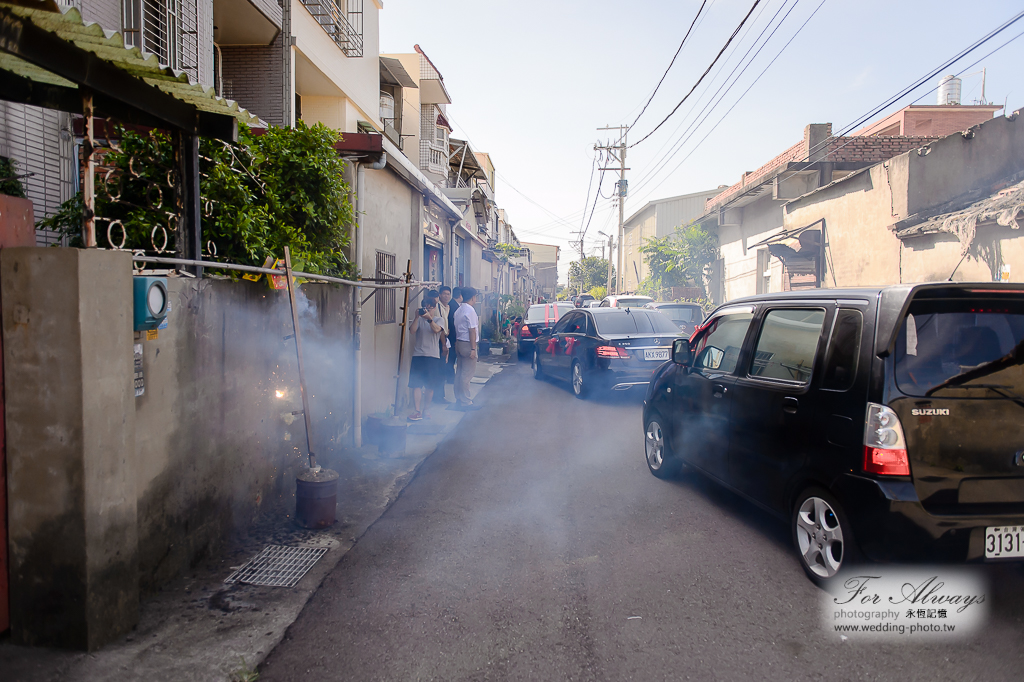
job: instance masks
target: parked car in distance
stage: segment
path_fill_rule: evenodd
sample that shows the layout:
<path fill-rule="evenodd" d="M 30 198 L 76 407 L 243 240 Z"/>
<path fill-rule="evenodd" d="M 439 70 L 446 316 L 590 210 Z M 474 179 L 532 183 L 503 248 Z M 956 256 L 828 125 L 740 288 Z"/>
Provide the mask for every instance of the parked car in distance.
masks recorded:
<path fill-rule="evenodd" d="M 651 472 L 662 479 L 688 465 L 787 521 L 804 570 L 816 582 L 827 581 L 860 556 L 878 560 L 1003 561 L 1024 559 L 1024 440 L 1019 427 L 1024 413 L 1024 285 L 995 283 L 940 283 L 843 290 L 804 290 L 738 299 L 714 310 L 693 341 L 677 340 L 671 360 L 659 368 L 647 392 L 643 414 L 646 459 Z"/>
<path fill-rule="evenodd" d="M 586 301 L 582 307 L 587 308 L 593 308 L 600 307 L 600 301 L 595 299 L 593 300 Z"/>
<path fill-rule="evenodd" d="M 528 309 L 522 324 L 517 333 L 518 358 L 532 357 L 533 347 L 535 339 L 543 328 L 549 328 L 553 326 L 567 313 L 575 309 L 574 303 L 567 301 L 559 301 L 557 302 L 531 305 Z"/>
<path fill-rule="evenodd" d="M 607 296 L 600 302 L 600 307 L 617 307 L 621 308 L 632 307 L 642 307 L 648 303 L 654 302 L 653 298 L 647 296 L 631 295 L 624 295 L 622 296 Z"/>
<path fill-rule="evenodd" d="M 576 397 L 583 398 L 593 390 L 624 390 L 647 386 L 655 369 L 669 359 L 673 341 L 679 337 L 677 327 L 663 314 L 651 310 L 599 307 L 578 309 L 567 314 L 555 325 L 537 337 L 533 346 L 533 366 L 536 379 L 548 376 L 569 381 Z"/>
<path fill-rule="evenodd" d="M 585 307 L 586 303 L 589 301 L 597 300 L 591 295 L 589 294 L 582 294 L 575 297 L 574 302 L 576 308 Z"/>
<path fill-rule="evenodd" d="M 685 335 L 691 334 L 704 319 L 703 308 L 697 303 L 652 302 L 645 305 L 645 308 L 657 310 L 663 313 L 679 326 L 681 332 Z"/>

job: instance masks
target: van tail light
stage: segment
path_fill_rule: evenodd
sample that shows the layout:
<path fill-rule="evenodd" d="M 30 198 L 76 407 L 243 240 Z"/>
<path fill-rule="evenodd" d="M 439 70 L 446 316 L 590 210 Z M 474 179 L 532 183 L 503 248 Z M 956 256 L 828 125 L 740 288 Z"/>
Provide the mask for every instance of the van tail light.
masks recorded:
<path fill-rule="evenodd" d="M 911 472 L 902 427 L 896 413 L 887 406 L 868 402 L 866 414 L 864 437 L 864 458 L 863 467 L 865 472 L 881 475 L 909 476 Z"/>
<path fill-rule="evenodd" d="M 532 333 L 527 325 L 521 327 L 520 334 L 522 338 L 532 337 Z"/>
<path fill-rule="evenodd" d="M 622 347 L 610 346 L 598 346 L 596 352 L 598 357 L 615 358 L 629 358 L 628 351 Z"/>

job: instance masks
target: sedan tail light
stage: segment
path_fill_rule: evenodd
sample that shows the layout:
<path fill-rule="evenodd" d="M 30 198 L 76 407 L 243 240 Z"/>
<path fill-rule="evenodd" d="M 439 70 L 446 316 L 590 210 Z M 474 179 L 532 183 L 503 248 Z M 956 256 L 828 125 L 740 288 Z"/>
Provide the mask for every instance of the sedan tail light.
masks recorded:
<path fill-rule="evenodd" d="M 628 358 L 629 356 L 627 350 L 621 347 L 611 346 L 598 346 L 596 352 L 598 357 L 617 358 Z"/>
<path fill-rule="evenodd" d="M 531 332 L 529 327 L 525 325 L 521 327 L 521 337 L 525 338 L 528 337 L 532 337 L 532 332 Z"/>
<path fill-rule="evenodd" d="M 910 476 L 909 461 L 902 427 L 896 413 L 887 406 L 868 402 L 866 414 L 864 437 L 864 458 L 863 467 L 865 472 L 883 475 L 891 475 Z"/>

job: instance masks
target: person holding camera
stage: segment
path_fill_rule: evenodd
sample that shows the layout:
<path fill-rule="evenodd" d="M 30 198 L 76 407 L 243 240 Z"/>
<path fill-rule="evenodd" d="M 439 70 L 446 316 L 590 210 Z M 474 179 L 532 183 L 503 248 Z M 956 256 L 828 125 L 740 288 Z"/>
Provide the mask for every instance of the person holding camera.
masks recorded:
<path fill-rule="evenodd" d="M 411 361 L 409 387 L 413 389 L 414 412 L 408 417 L 408 421 L 418 421 L 423 419 L 430 404 L 435 388 L 443 378 L 440 356 L 440 339 L 443 329 L 436 309 L 437 299 L 429 296 L 424 298 L 422 306 L 417 311 L 410 324 L 410 329 L 413 339 L 413 355 Z"/>

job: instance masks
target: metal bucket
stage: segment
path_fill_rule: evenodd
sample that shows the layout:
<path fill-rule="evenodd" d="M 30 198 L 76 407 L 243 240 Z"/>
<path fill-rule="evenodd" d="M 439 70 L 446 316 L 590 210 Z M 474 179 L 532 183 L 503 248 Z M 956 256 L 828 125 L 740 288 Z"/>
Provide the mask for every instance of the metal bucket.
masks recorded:
<path fill-rule="evenodd" d="M 296 487 L 296 520 L 298 524 L 306 528 L 325 528 L 335 523 L 336 517 L 338 473 L 332 470 L 323 469 L 316 472 L 307 470 L 297 476 Z"/>

